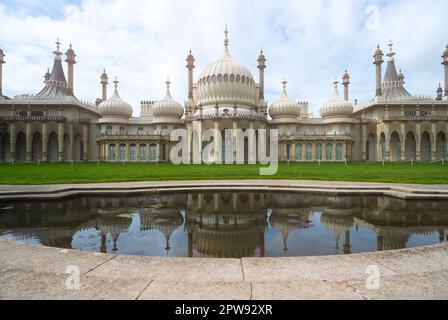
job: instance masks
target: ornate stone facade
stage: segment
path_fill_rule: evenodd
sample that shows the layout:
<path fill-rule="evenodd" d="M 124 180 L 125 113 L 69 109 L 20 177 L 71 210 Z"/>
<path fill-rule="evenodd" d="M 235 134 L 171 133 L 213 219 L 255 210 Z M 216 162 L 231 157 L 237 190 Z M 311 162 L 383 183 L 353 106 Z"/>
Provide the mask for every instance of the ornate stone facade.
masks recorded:
<path fill-rule="evenodd" d="M 392 43 L 387 56 L 387 67 L 383 78 L 382 68 L 384 55 L 379 46 L 374 54 L 375 74 L 376 78 L 375 97 L 369 102 L 361 104 L 349 102 L 350 77 L 346 70 L 342 78 L 344 90 L 342 98 L 338 91 L 338 80 L 334 82 L 334 96 L 320 108 L 321 118 L 311 118 L 307 102 L 298 102 L 288 97 L 285 79 L 279 99 L 269 106 L 264 95 L 266 59 L 262 51 L 258 59 L 258 83 L 249 70 L 235 61 L 230 55 L 228 33 L 226 29 L 223 57 L 202 71 L 198 80 L 194 82 L 195 59 L 191 51 L 187 57 L 188 83 L 188 97 L 183 106 L 172 99 L 168 80 L 165 98 L 159 101 L 142 101 L 140 117 L 132 117 L 132 107 L 121 98 L 118 92 L 118 81 L 114 80 L 115 90 L 111 98 L 107 99 L 108 76 L 104 70 L 101 76 L 102 97 L 93 104 L 78 100 L 74 94 L 74 69 L 76 55 L 71 45 L 66 54 L 68 82 L 65 77 L 58 40 L 52 72 L 45 75 L 44 88 L 37 95 L 21 95 L 11 99 L 3 95 L 1 78 L 5 55 L 0 48 L 0 115 L 4 121 L 0 126 L 0 160 L 26 162 L 47 161 L 52 162 L 75 161 L 136 161 L 149 162 L 170 161 L 170 151 L 176 142 L 170 142 L 170 134 L 173 130 L 183 128 L 189 132 L 189 145 L 191 149 L 196 137 L 200 142 L 204 130 L 213 129 L 223 132 L 227 129 L 279 129 L 279 161 L 437 161 L 448 160 L 448 47 L 442 56 L 445 73 L 444 89 L 439 85 L 436 98 L 411 95 L 404 87 L 404 74 L 396 71 L 395 58 Z M 246 153 L 256 151 L 257 145 L 245 144 Z M 195 130 L 200 133 L 199 138 L 192 135 Z"/>

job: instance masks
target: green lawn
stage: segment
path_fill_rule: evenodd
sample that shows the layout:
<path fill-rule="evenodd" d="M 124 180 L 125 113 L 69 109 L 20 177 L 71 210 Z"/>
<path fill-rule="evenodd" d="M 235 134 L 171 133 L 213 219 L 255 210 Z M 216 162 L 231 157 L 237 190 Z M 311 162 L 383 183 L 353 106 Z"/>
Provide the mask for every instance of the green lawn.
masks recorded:
<path fill-rule="evenodd" d="M 324 163 L 320 166 L 316 163 L 302 163 L 280 164 L 278 172 L 275 176 L 259 176 L 259 166 L 245 165 L 184 165 L 129 163 L 124 165 L 117 163 L 110 163 L 70 164 L 62 163 L 60 164 L 0 164 L 0 184 L 45 184 L 142 181 L 175 180 L 213 180 L 236 179 L 276 179 L 309 180 L 344 181 L 406 183 L 437 184 L 448 184 L 448 164 L 436 163 L 418 163 L 413 166 L 409 163 L 388 163 L 384 165 L 380 163 L 350 163 L 346 166 L 342 163 Z"/>

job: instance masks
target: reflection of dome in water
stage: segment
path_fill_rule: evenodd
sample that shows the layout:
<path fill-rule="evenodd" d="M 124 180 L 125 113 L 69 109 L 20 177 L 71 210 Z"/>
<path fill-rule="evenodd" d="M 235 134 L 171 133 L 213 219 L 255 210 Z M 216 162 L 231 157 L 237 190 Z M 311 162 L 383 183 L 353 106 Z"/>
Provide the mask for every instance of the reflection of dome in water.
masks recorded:
<path fill-rule="evenodd" d="M 175 209 L 152 209 L 149 213 L 141 214 L 140 217 L 141 224 L 140 229 L 142 231 L 150 230 L 152 229 L 160 231 L 165 237 L 166 241 L 166 249 L 168 253 L 171 248 L 169 242 L 171 236 L 178 228 L 184 224 L 184 219 L 179 210 Z"/>
<path fill-rule="evenodd" d="M 272 227 L 278 230 L 282 235 L 283 243 L 284 247 L 284 251 L 287 251 L 288 249 L 287 241 L 290 233 L 296 230 L 304 229 L 308 229 L 310 225 L 309 217 L 308 213 L 297 212 L 297 209 L 274 209 L 269 221 Z"/>
<path fill-rule="evenodd" d="M 127 230 L 130 226 L 132 221 L 126 218 L 122 218 L 115 216 L 103 215 L 96 219 L 96 229 L 101 231 L 101 233 L 105 236 L 108 234 L 110 234 L 113 240 L 114 246 L 113 251 L 117 251 L 117 242 L 120 235 L 123 231 Z M 100 244 L 103 248 L 104 243 Z M 101 241 L 104 242 L 104 239 Z"/>
<path fill-rule="evenodd" d="M 336 215 L 330 214 L 325 211 L 321 216 L 321 223 L 324 227 L 332 232 L 335 238 L 336 242 L 336 248 L 339 248 L 339 243 L 341 235 L 345 232 L 350 230 L 353 226 L 355 221 L 353 216 L 345 215 Z"/>
<path fill-rule="evenodd" d="M 228 230 L 220 231 L 222 230 L 205 229 L 199 228 L 194 235 L 195 237 L 196 249 L 202 256 L 207 257 L 230 258 L 235 258 L 250 257 L 254 256 L 260 236 L 262 233 L 256 225 L 239 230 Z"/>
<path fill-rule="evenodd" d="M 237 258 L 248 257 L 254 256 L 258 245 L 264 235 L 266 220 L 265 214 L 204 214 L 191 216 L 190 215 L 187 227 L 194 227 L 190 229 L 192 232 L 196 250 L 204 257 Z"/>
<path fill-rule="evenodd" d="M 397 227 L 377 227 L 377 235 L 383 237 L 383 246 L 382 250 L 397 250 L 406 248 L 406 245 L 410 237 L 414 233 L 410 230 Z"/>

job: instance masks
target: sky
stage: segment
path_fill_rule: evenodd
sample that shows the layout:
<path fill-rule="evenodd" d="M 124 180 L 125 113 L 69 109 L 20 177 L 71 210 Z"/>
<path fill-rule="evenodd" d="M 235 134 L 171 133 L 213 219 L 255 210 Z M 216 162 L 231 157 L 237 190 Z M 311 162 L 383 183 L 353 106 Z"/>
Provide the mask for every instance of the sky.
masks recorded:
<path fill-rule="evenodd" d="M 271 103 L 279 97 L 283 78 L 288 80 L 288 95 L 295 100 L 309 102 L 311 112 L 318 118 L 320 105 L 331 98 L 333 89 L 332 83 L 336 77 L 340 80 L 346 68 L 351 76 L 350 100 L 362 102 L 371 100 L 375 92 L 375 75 L 372 57 L 378 43 L 386 54 L 389 42 L 393 41 L 397 68 L 402 70 L 406 78 L 406 88 L 413 94 L 434 95 L 439 82 L 443 82 L 443 70 L 441 56 L 448 42 L 446 13 L 448 9 L 448 0 L 303 0 L 197 0 L 193 1 L 175 0 L 0 0 L 0 48 L 4 49 L 6 63 L 3 67 L 3 93 L 11 97 L 19 94 L 39 92 L 43 86 L 43 76 L 47 68 L 52 67 L 56 38 L 62 42 L 61 49 L 64 53 L 71 42 L 77 55 L 75 70 L 75 96 L 93 102 L 101 96 L 100 75 L 105 67 L 110 79 L 109 96 L 113 93 L 112 79 L 117 76 L 120 82 L 119 91 L 122 98 L 133 106 L 135 117 L 140 114 L 140 100 L 163 100 L 167 76 L 172 81 L 171 92 L 175 100 L 183 103 L 187 97 L 187 81 L 186 56 L 191 48 L 196 60 L 195 81 L 202 70 L 221 57 L 223 50 L 224 27 L 228 24 L 231 56 L 237 61 L 247 67 L 258 82 L 257 59 L 261 48 L 267 59 L 265 82 L 266 99 Z"/>

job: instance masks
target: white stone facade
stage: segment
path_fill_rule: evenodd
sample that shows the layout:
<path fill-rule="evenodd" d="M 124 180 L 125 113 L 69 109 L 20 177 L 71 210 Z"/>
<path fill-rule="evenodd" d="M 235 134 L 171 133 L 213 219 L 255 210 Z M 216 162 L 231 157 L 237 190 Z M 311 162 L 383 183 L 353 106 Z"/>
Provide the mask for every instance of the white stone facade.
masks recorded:
<path fill-rule="evenodd" d="M 262 51 L 258 59 L 258 83 L 247 68 L 237 63 L 230 55 L 226 30 L 223 56 L 200 73 L 199 78 L 194 82 L 194 56 L 190 53 L 187 58 L 188 80 L 188 97 L 183 106 L 172 99 L 168 80 L 165 98 L 159 101 L 142 101 L 140 117 L 132 117 L 132 107 L 121 98 L 118 92 L 118 81 L 114 80 L 115 90 L 111 98 L 107 99 L 108 77 L 105 70 L 101 76 L 102 97 L 93 104 L 78 100 L 74 94 L 73 74 L 76 55 L 71 47 L 67 50 L 68 82 L 65 77 L 58 41 L 52 72 L 45 75 L 45 88 L 36 95 L 22 95 L 11 99 L 3 95 L 0 81 L 0 161 L 6 162 L 15 161 L 22 162 L 107 161 L 170 162 L 170 150 L 176 142 L 170 142 L 170 134 L 173 130 L 183 128 L 189 132 L 190 146 L 193 139 L 193 127 L 202 133 L 207 129 L 215 129 L 222 132 L 226 129 L 279 129 L 279 155 L 281 161 L 437 161 L 448 160 L 448 49 L 443 53 L 442 62 L 445 68 L 445 88 L 438 87 L 436 98 L 411 95 L 404 87 L 404 77 L 401 71 L 397 73 L 395 66 L 395 54 L 390 43 L 390 50 L 387 56 L 387 68 L 383 78 L 382 66 L 384 54 L 379 48 L 375 51 L 374 58 L 376 80 L 375 97 L 368 103 L 361 104 L 349 102 L 349 90 L 350 78 L 346 71 L 343 77 L 344 95 L 340 96 L 336 79 L 333 97 L 320 108 L 321 118 L 311 118 L 307 102 L 298 102 L 288 97 L 285 79 L 280 98 L 269 106 L 264 97 L 264 83 L 266 59 Z M 0 79 L 5 54 L 0 49 Z M 254 151 L 255 146 L 247 145 L 246 149 Z"/>

